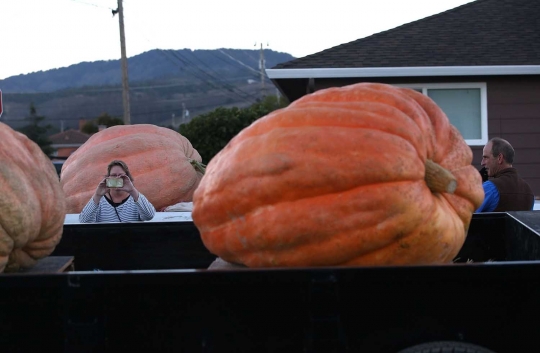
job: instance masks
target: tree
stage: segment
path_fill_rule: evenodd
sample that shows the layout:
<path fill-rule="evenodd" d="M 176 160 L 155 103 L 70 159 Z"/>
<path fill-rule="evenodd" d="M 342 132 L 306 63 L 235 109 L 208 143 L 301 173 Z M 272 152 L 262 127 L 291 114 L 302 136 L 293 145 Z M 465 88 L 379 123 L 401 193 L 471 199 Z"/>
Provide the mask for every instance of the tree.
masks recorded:
<path fill-rule="evenodd" d="M 91 135 L 98 132 L 98 126 L 93 122 L 95 121 L 88 121 L 82 126 L 81 131 L 81 132 Z"/>
<path fill-rule="evenodd" d="M 89 134 L 93 134 L 99 131 L 99 125 L 103 125 L 107 127 L 118 125 L 124 125 L 123 119 L 121 119 L 116 117 L 112 117 L 106 113 L 104 113 L 93 120 L 86 122 L 81 129 L 82 132 Z"/>
<path fill-rule="evenodd" d="M 265 99 L 246 108 L 226 108 L 220 107 L 208 113 L 199 115 L 188 123 L 180 125 L 179 132 L 188 139 L 199 153 L 203 159 L 203 163 L 207 163 L 211 159 L 222 149 L 226 146 L 228 142 L 242 130 L 250 125 L 256 120 L 264 116 L 277 109 L 287 106 L 289 102 L 282 100 L 278 101 L 277 96 L 267 96 Z"/>
<path fill-rule="evenodd" d="M 56 151 L 52 146 L 52 142 L 48 137 L 47 133 L 52 129 L 52 125 L 48 124 L 44 126 L 41 125 L 45 118 L 44 116 L 39 116 L 33 102 L 30 105 L 30 115 L 26 119 L 28 124 L 17 130 L 24 134 L 31 140 L 35 142 L 47 156 L 51 156 Z"/>

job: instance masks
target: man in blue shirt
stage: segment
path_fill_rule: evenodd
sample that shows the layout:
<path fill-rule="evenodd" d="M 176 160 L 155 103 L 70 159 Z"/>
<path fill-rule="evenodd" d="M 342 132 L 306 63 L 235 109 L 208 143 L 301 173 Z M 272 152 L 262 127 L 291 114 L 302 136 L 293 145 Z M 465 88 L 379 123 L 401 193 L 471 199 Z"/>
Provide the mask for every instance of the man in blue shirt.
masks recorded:
<path fill-rule="evenodd" d="M 485 145 L 481 164 L 487 172 L 489 179 L 483 183 L 485 197 L 483 203 L 475 212 L 498 212 L 513 211 L 532 210 L 534 206 L 534 195 L 529 185 L 523 179 L 519 177 L 517 171 L 512 165 L 515 153 L 513 147 L 506 140 L 499 138 L 493 138 Z"/>

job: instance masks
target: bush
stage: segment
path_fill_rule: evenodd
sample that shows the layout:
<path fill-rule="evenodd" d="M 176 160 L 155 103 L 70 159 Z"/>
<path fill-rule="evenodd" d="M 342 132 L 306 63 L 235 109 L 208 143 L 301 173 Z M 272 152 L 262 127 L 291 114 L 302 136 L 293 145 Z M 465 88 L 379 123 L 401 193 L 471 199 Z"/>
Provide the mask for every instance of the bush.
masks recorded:
<path fill-rule="evenodd" d="M 189 140 L 201 156 L 205 165 L 209 161 L 222 149 L 226 146 L 229 141 L 241 131 L 258 119 L 277 109 L 285 107 L 289 103 L 281 99 L 279 103 L 276 96 L 268 96 L 263 101 L 258 102 L 247 108 L 218 108 L 209 113 L 203 114 L 196 117 L 188 123 L 184 124 L 179 127 L 179 132 Z"/>
<path fill-rule="evenodd" d="M 107 127 L 118 125 L 124 125 L 124 120 L 116 117 L 112 117 L 106 113 L 104 113 L 93 120 L 86 122 L 81 129 L 81 131 L 90 135 L 98 132 L 98 126 L 103 125 Z"/>

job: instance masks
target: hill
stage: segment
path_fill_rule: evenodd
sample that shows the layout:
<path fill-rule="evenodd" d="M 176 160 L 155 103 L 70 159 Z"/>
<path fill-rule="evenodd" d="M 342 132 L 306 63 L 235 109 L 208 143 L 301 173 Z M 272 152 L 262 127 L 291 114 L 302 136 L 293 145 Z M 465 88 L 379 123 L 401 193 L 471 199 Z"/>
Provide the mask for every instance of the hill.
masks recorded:
<path fill-rule="evenodd" d="M 190 112 L 184 122 L 197 115 L 214 109 L 220 106 L 248 106 L 265 95 L 276 94 L 274 86 L 266 77 L 262 85 L 259 67 L 260 51 L 231 49 L 195 50 L 184 49 L 180 50 L 152 50 L 128 59 L 131 118 L 132 123 L 150 123 L 165 125 L 181 123 L 184 111 Z M 9 77 L 0 81 L 0 88 L 3 92 L 4 110 L 1 120 L 16 129 L 25 124 L 24 118 L 28 115 L 30 103 L 34 103 L 39 115 L 45 116 L 56 132 L 62 129 L 79 128 L 79 121 L 92 119 L 104 113 L 119 117 L 123 115 L 120 59 L 105 61 L 85 62 L 62 68 Z M 291 55 L 266 49 L 264 53 L 265 67 L 272 67 L 280 63 L 294 59 Z"/>

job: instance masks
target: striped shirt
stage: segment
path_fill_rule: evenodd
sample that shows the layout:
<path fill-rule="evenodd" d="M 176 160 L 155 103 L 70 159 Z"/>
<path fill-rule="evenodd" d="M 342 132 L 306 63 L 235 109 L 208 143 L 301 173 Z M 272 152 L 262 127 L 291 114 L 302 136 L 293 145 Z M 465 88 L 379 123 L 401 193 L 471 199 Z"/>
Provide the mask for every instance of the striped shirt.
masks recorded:
<path fill-rule="evenodd" d="M 154 216 L 156 211 L 153 205 L 148 201 L 144 195 L 139 192 L 139 197 L 137 202 L 135 202 L 131 195 L 126 200 L 116 207 L 115 207 L 104 197 L 101 198 L 99 204 L 96 205 L 92 199 L 88 202 L 79 215 L 79 222 L 84 223 L 107 222 L 123 222 L 146 221 L 151 220 Z"/>

